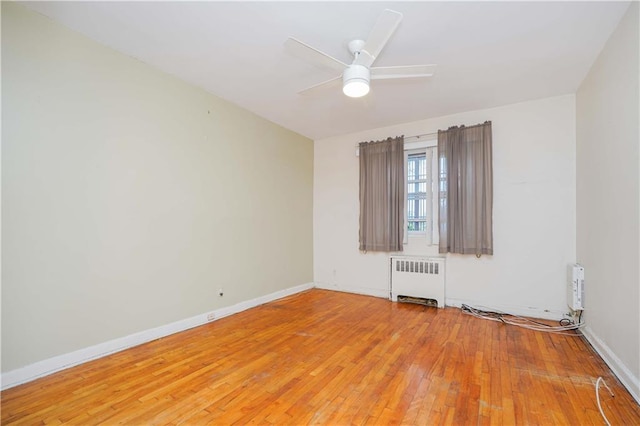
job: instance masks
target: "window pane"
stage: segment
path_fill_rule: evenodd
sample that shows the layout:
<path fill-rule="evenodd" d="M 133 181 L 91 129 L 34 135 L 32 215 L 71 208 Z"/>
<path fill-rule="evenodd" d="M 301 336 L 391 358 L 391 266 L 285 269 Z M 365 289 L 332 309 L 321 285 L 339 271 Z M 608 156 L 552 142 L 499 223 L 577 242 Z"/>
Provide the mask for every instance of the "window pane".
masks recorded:
<path fill-rule="evenodd" d="M 427 174 L 426 153 L 420 153 L 418 154 L 412 154 L 408 156 L 407 169 L 407 175 L 408 181 L 411 181 L 425 179 L 427 178 Z"/>
<path fill-rule="evenodd" d="M 416 218 L 422 219 L 426 219 L 426 199 L 420 199 L 419 202 L 419 208 L 418 217 Z"/>
<path fill-rule="evenodd" d="M 424 221 L 409 221 L 408 224 L 408 231 L 411 231 L 422 232 L 426 231 L 426 222 Z"/>

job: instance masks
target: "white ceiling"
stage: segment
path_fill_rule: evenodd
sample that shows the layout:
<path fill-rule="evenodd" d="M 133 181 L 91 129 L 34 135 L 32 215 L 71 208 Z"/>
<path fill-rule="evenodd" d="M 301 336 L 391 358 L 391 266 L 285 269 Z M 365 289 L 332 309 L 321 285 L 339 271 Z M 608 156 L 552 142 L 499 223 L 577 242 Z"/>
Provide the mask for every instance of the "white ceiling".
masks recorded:
<path fill-rule="evenodd" d="M 28 2 L 23 4 L 91 38 L 193 84 L 285 127 L 313 139 L 317 139 L 416 120 L 575 92 L 606 41 L 629 6 L 627 2 L 245 2 Z M 438 63 L 435 75 L 429 79 L 373 80 L 370 94 L 360 99 L 346 98 L 339 87 L 306 95 L 296 94 L 302 89 L 335 76 L 335 72 L 313 66 L 285 51 L 283 44 L 289 36 L 293 36 L 346 62 L 352 62 L 346 46 L 351 39 L 365 38 L 385 7 L 404 13 L 404 19 L 374 65 L 381 66 Z"/>

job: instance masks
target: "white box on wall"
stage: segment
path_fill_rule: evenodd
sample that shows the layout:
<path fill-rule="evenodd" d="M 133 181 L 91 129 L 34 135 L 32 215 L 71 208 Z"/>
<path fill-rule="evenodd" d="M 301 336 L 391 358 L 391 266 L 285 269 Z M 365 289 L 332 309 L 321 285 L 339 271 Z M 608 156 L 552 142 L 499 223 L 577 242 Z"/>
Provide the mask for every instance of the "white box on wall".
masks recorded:
<path fill-rule="evenodd" d="M 584 310 L 584 267 L 578 264 L 569 265 L 567 289 L 567 303 L 569 308 L 574 311 Z"/>

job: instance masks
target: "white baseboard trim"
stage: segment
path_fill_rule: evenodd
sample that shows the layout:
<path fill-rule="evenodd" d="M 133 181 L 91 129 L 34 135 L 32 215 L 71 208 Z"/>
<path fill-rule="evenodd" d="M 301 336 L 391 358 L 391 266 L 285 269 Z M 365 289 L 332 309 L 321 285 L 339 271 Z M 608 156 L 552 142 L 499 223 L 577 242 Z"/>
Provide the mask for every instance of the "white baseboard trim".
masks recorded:
<path fill-rule="evenodd" d="M 383 290 L 352 286 L 346 287 L 326 283 L 316 282 L 315 285 L 316 288 L 334 291 L 365 295 L 388 299 L 389 299 L 390 295 L 388 289 Z"/>
<path fill-rule="evenodd" d="M 226 307 L 144 331 L 139 332 L 120 338 L 115 339 L 92 346 L 37 362 L 33 364 L 3 373 L 0 378 L 0 389 L 4 390 L 54 373 L 105 356 L 182 331 L 199 326 L 254 307 L 313 288 L 314 283 L 308 283 L 282 290 Z M 215 319 L 211 320 L 207 319 L 213 314 Z"/>
<path fill-rule="evenodd" d="M 445 303 L 446 306 L 460 307 L 464 304 L 475 308 L 487 310 L 493 310 L 520 316 L 552 320 L 559 320 L 563 318 L 565 312 L 547 310 L 538 308 L 508 305 L 491 304 L 490 306 L 484 305 L 480 302 L 471 300 L 446 298 Z"/>
<path fill-rule="evenodd" d="M 582 329 L 583 334 L 587 340 L 631 394 L 636 401 L 640 404 L 640 379 L 634 376 L 632 372 L 627 368 L 606 343 L 596 336 L 592 329 L 587 326 Z"/>

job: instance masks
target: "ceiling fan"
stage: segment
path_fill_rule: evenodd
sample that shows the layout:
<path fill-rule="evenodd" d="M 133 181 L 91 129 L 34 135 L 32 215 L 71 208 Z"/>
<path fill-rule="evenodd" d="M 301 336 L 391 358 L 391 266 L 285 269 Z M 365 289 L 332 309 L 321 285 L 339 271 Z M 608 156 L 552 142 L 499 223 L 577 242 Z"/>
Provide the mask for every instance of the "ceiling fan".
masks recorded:
<path fill-rule="evenodd" d="M 353 40 L 348 43 L 349 50 L 353 56 L 353 61 L 350 65 L 343 62 L 290 36 L 284 46 L 293 54 L 312 63 L 339 71 L 341 75 L 302 90 L 299 94 L 305 94 L 319 88 L 325 88 L 335 85 L 342 79 L 343 90 L 344 94 L 350 97 L 361 97 L 366 95 L 369 91 L 370 80 L 411 78 L 432 76 L 435 65 L 417 65 L 382 67 L 372 67 L 372 65 L 398 26 L 403 17 L 401 13 L 389 9 L 385 9 L 378 19 L 366 41 L 360 40 Z"/>

